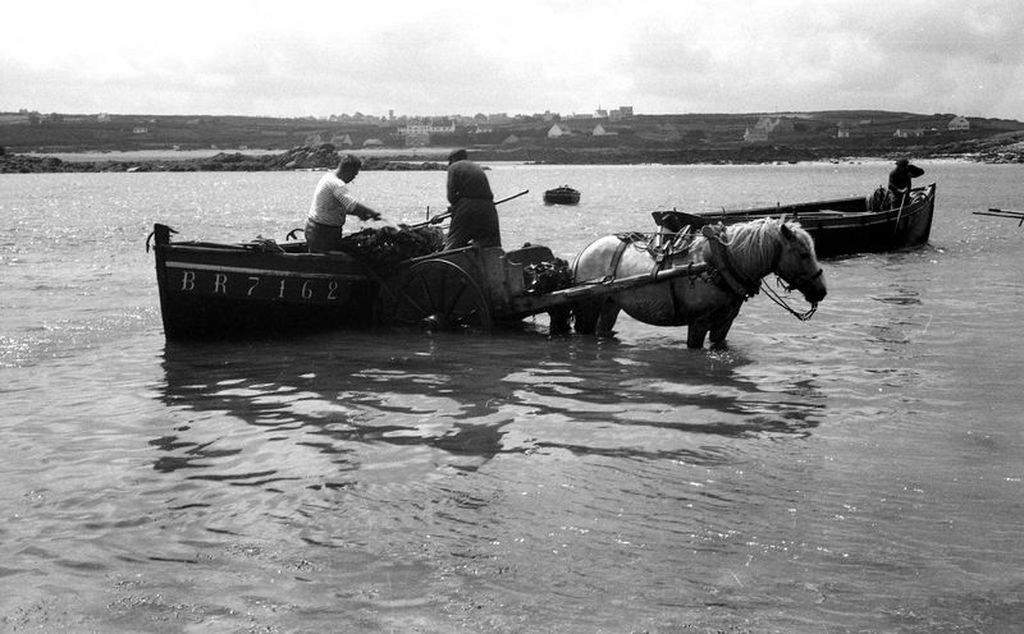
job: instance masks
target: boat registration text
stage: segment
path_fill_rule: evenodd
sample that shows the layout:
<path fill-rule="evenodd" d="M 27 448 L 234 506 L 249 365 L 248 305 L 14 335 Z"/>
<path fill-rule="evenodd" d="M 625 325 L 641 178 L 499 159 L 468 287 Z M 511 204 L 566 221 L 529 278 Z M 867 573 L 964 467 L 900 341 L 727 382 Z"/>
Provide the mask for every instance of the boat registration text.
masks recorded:
<path fill-rule="evenodd" d="M 342 275 L 326 273 L 281 271 L 167 262 L 168 290 L 179 293 L 268 301 L 332 303 L 348 300 L 354 282 L 366 281 L 366 277 L 355 275 Z"/>

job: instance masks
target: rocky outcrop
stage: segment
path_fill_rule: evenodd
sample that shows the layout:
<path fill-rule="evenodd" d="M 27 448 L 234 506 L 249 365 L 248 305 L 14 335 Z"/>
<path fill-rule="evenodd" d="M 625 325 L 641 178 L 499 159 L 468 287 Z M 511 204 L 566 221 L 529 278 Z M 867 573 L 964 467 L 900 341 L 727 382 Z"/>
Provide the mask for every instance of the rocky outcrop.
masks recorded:
<path fill-rule="evenodd" d="M 338 164 L 340 156 L 332 144 L 327 143 L 311 146 L 296 147 L 280 154 L 249 155 L 238 152 L 232 153 L 219 153 L 211 157 L 196 159 L 145 161 L 97 161 L 93 162 L 65 161 L 55 157 L 39 157 L 6 153 L 0 153 L 0 173 L 65 172 L 137 172 L 160 171 L 180 172 L 189 171 L 275 171 L 334 169 Z M 444 170 L 448 165 L 435 162 L 413 162 L 371 157 L 363 159 L 363 170 L 389 170 L 394 171 L 417 170 Z"/>
<path fill-rule="evenodd" d="M 0 155 L 0 173 L 42 173 L 84 171 L 75 169 L 71 164 L 67 163 L 56 157 L 38 157 L 5 153 Z"/>

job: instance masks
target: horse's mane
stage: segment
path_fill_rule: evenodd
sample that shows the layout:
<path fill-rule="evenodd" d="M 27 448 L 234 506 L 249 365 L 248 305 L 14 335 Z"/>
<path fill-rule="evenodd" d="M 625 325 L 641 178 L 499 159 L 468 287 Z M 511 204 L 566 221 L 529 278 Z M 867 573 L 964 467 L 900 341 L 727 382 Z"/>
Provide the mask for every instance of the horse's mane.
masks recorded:
<path fill-rule="evenodd" d="M 766 217 L 747 222 L 730 225 L 726 227 L 726 241 L 728 245 L 730 255 L 734 260 L 746 262 L 770 262 L 773 258 L 780 243 L 778 238 L 781 232 L 782 225 L 786 224 L 805 244 L 814 245 L 810 236 L 795 220 L 787 222 L 780 218 L 774 218 Z"/>

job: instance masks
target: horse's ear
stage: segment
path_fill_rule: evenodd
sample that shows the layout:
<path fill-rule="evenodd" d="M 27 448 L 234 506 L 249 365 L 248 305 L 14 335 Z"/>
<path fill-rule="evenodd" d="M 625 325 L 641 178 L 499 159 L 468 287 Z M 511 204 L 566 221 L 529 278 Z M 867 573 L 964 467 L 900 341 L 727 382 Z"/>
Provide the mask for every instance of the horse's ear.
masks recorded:
<path fill-rule="evenodd" d="M 788 240 L 794 239 L 794 234 L 787 223 L 783 221 L 780 226 L 781 234 Z"/>

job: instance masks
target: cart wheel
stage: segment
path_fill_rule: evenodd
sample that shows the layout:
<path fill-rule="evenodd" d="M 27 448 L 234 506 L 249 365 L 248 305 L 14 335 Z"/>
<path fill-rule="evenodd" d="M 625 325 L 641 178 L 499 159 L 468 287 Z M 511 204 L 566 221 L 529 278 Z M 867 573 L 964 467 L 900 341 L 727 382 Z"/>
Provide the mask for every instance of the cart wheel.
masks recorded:
<path fill-rule="evenodd" d="M 490 308 L 485 296 L 478 283 L 461 267 L 447 260 L 435 259 L 414 264 L 398 284 L 393 307 L 392 322 L 399 325 L 427 325 L 444 330 L 467 328 L 489 331 L 493 325 Z"/>

